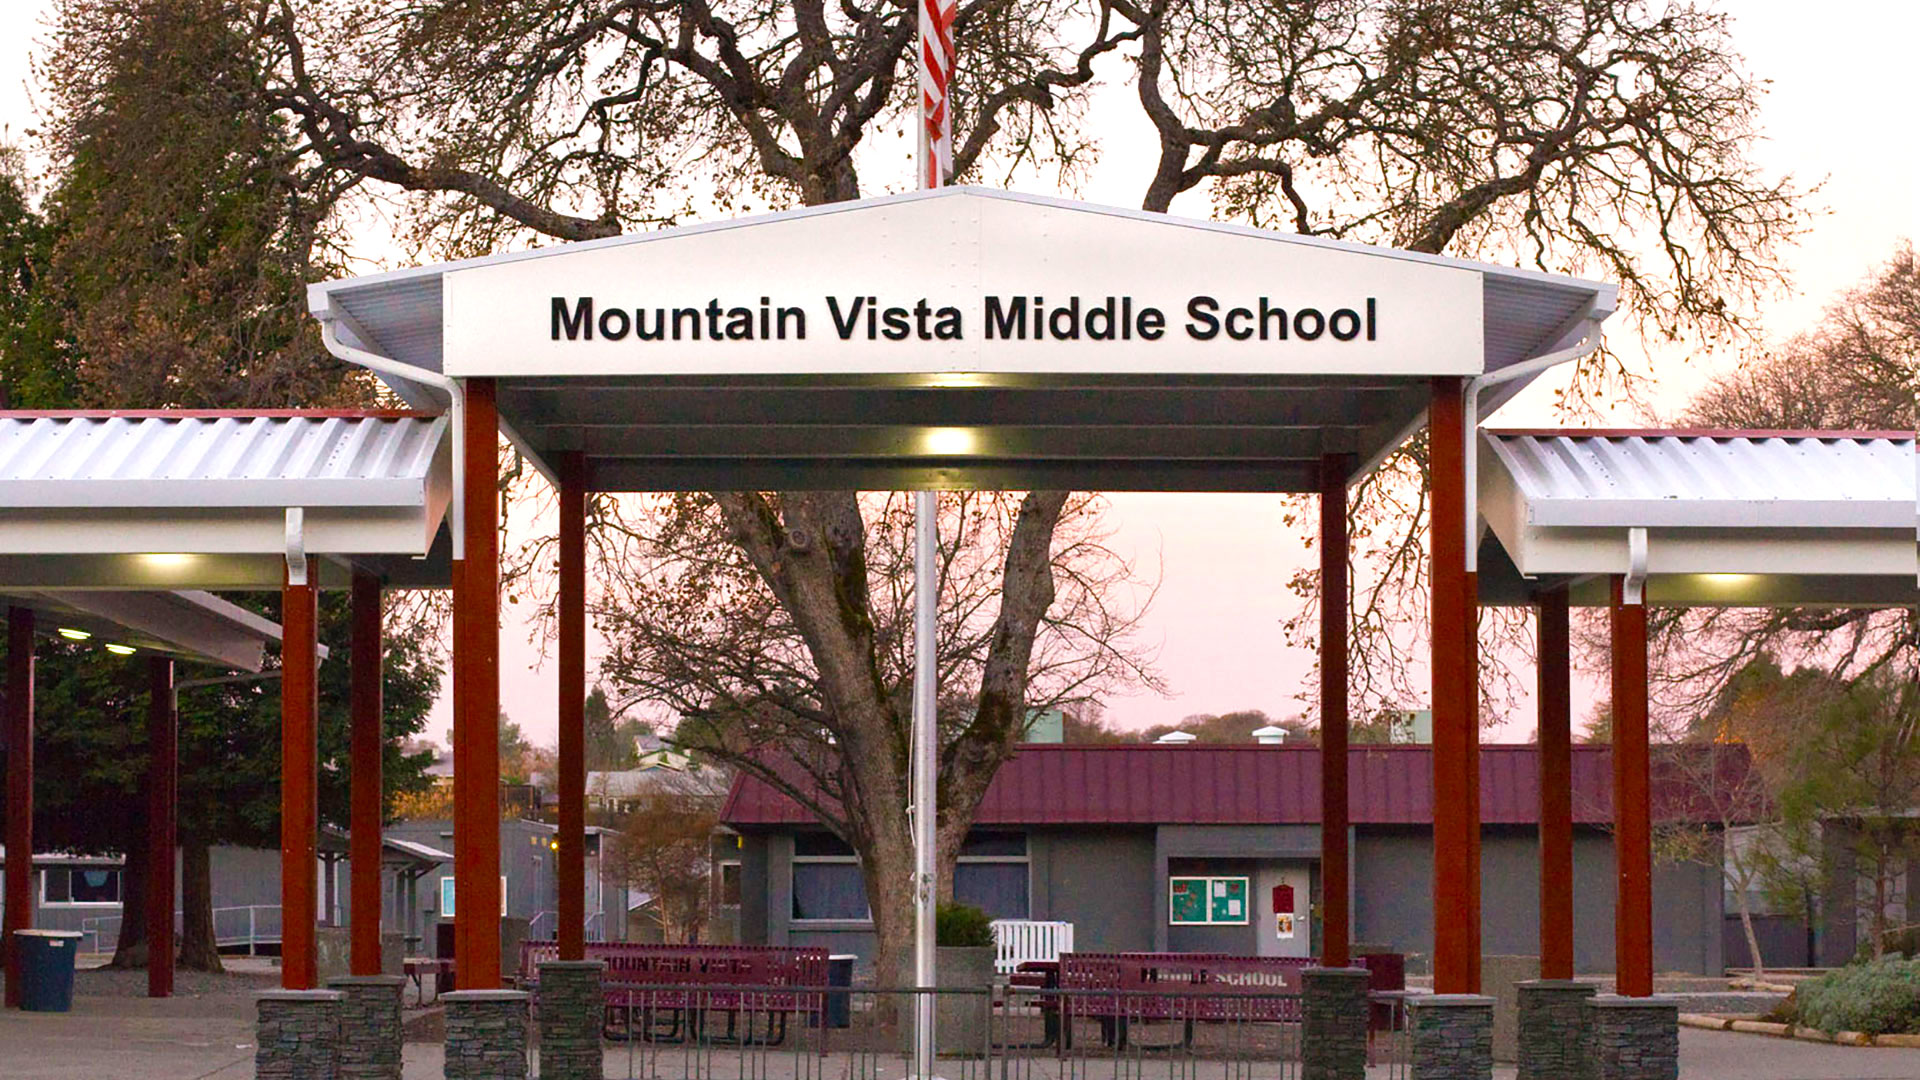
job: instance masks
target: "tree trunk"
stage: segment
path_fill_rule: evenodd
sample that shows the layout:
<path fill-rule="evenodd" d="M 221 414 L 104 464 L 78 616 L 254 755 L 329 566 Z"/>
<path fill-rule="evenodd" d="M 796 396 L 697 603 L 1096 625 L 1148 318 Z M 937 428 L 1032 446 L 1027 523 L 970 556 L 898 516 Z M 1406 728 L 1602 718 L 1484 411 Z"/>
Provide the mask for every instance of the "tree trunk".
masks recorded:
<path fill-rule="evenodd" d="M 179 968 L 216 973 L 224 970 L 217 948 L 212 909 L 210 854 L 209 846 L 198 838 L 185 837 L 181 847 L 183 925 L 176 964 Z"/>
<path fill-rule="evenodd" d="M 1743 882 L 1736 890 L 1740 918 L 1750 954 L 1753 977 L 1757 982 L 1765 977 L 1764 963 L 1754 926 L 1747 886 Z"/>
<path fill-rule="evenodd" d="M 148 958 L 147 954 L 145 904 L 147 854 L 143 843 L 135 843 L 126 852 L 121 875 L 121 921 L 115 952 L 108 966 L 123 969 L 146 968 Z"/>

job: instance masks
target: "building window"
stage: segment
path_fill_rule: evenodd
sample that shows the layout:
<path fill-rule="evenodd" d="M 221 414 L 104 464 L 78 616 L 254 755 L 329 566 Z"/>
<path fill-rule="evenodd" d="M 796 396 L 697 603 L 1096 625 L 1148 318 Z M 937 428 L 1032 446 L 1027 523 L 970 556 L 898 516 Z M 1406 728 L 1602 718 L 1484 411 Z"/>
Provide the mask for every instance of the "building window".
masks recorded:
<path fill-rule="evenodd" d="M 795 920 L 868 921 L 871 917 L 864 879 L 858 859 L 849 845 L 830 833 L 806 832 L 794 835 L 791 918 Z"/>
<path fill-rule="evenodd" d="M 1026 835 L 1022 833 L 974 831 L 964 839 L 953 876 L 953 894 L 956 901 L 979 907 L 994 919 L 1026 919 L 1030 917 L 1030 868 Z"/>
<path fill-rule="evenodd" d="M 456 918 L 456 891 L 455 878 L 450 876 L 440 878 L 440 917 L 446 919 Z M 507 891 L 507 878 L 504 874 L 500 877 L 501 917 L 508 915 Z"/>
<path fill-rule="evenodd" d="M 49 868 L 42 871 L 42 905 L 63 905 L 82 906 L 87 905 L 112 906 L 121 904 L 121 871 L 117 868 Z"/>
<path fill-rule="evenodd" d="M 719 866 L 719 904 L 724 907 L 737 907 L 741 905 L 742 885 L 740 862 L 722 862 Z"/>

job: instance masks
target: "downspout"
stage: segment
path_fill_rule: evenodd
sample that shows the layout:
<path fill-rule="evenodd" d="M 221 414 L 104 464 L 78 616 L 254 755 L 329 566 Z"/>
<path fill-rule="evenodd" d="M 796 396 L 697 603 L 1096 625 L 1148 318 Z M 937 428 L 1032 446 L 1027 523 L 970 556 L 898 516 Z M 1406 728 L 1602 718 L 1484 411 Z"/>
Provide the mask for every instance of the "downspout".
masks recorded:
<path fill-rule="evenodd" d="M 1478 529 L 1478 496 L 1477 481 L 1479 448 L 1477 440 L 1479 421 L 1479 396 L 1484 389 L 1534 375 L 1566 362 L 1580 360 L 1596 351 L 1601 342 L 1601 318 L 1588 318 L 1585 333 L 1577 344 L 1472 378 L 1466 385 L 1463 411 L 1465 452 L 1466 538 L 1466 568 L 1469 573 L 1477 573 Z"/>
<path fill-rule="evenodd" d="M 401 362 L 345 343 L 338 335 L 335 317 L 327 312 L 316 313 L 321 323 L 323 341 L 329 352 L 338 358 L 366 368 L 376 373 L 426 385 L 442 391 L 449 396 L 449 419 L 451 427 L 452 485 L 449 509 L 449 520 L 453 561 L 464 559 L 464 535 L 465 497 L 463 479 L 465 459 L 465 437 L 464 428 L 465 396 L 463 387 L 458 381 L 441 373 Z"/>

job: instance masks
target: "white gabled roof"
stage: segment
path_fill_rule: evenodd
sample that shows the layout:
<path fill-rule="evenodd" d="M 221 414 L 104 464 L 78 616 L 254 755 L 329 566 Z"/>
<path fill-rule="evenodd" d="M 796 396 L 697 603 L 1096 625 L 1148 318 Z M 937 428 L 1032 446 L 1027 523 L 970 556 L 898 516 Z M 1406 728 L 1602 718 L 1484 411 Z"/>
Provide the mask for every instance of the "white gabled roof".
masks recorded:
<path fill-rule="evenodd" d="M 1571 582 L 1578 602 L 1588 593 L 1604 596 L 1606 578 L 1634 570 L 1636 534 L 1641 534 L 1649 603 L 1683 606 L 1906 605 L 1920 603 L 1916 538 L 1916 442 L 1905 432 L 1649 431 L 1484 431 L 1480 447 L 1480 514 L 1502 550 L 1483 577 L 1497 602 L 1515 602 L 1523 583 L 1500 580 L 1514 573 L 1537 584 Z"/>
<path fill-rule="evenodd" d="M 425 557 L 433 547 L 451 496 L 449 424 L 444 416 L 402 412 L 142 412 L 0 413 L 0 588 L 276 588 L 288 544 L 288 510 L 302 510 L 304 551 L 309 555 L 353 560 Z"/>

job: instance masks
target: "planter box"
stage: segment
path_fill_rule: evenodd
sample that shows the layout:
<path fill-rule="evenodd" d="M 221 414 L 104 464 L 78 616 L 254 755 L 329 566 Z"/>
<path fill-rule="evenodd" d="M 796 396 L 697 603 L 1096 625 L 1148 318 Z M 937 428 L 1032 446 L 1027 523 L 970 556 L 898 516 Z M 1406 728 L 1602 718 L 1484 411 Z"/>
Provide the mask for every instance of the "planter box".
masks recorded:
<path fill-rule="evenodd" d="M 988 947 L 942 947 L 937 950 L 936 985 L 941 989 L 979 991 L 971 994 L 941 994 L 936 996 L 936 1054 L 950 1056 L 985 1057 L 988 1047 L 990 1011 L 996 949 Z"/>

